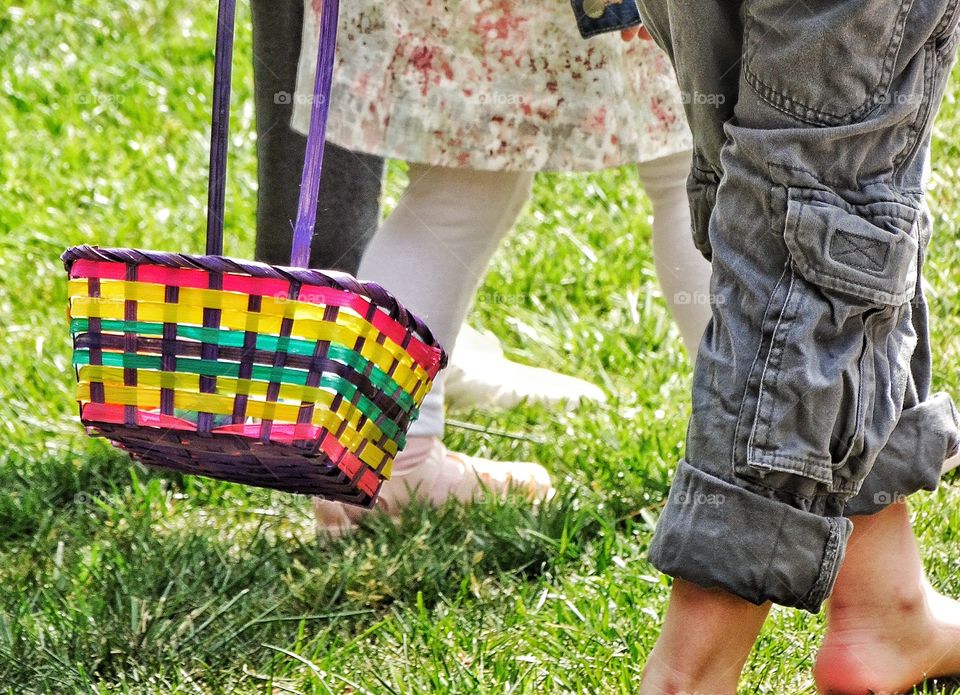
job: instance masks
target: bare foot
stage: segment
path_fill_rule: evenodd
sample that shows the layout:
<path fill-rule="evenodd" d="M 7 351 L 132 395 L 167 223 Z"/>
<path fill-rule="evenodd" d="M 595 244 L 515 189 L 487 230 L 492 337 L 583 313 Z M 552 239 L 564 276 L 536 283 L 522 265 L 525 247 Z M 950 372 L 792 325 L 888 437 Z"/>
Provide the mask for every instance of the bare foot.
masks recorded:
<path fill-rule="evenodd" d="M 769 610 L 769 605 L 757 606 L 718 589 L 706 589 L 682 580 L 675 580 L 661 635 L 647 661 L 640 689 L 641 695 L 736 695 L 740 674 Z"/>
<path fill-rule="evenodd" d="M 903 596 L 890 605 L 870 607 L 852 612 L 847 609 L 831 611 L 830 626 L 816 663 L 814 674 L 819 690 L 828 695 L 875 695 L 908 692 L 916 685 L 927 679 L 960 675 L 960 604 L 937 593 L 924 582 L 912 598 Z"/>
<path fill-rule="evenodd" d="M 935 592 L 923 576 L 922 566 L 905 504 L 896 504 L 874 516 L 853 518 L 855 528 L 828 610 L 828 630 L 814 669 L 815 680 L 820 691 L 828 695 L 890 695 L 907 691 L 927 679 L 960 675 L 960 604 Z"/>

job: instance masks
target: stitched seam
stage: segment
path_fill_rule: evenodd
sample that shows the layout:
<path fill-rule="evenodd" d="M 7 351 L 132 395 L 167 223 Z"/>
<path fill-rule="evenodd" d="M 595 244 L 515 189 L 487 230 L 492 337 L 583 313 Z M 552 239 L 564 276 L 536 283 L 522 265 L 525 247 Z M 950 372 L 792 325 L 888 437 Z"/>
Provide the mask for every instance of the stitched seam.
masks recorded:
<path fill-rule="evenodd" d="M 811 206 L 815 204 L 831 206 L 843 210 L 849 214 L 856 214 L 856 216 L 863 216 L 869 214 L 872 218 L 887 217 L 896 220 L 907 222 L 912 226 L 917 221 L 918 211 L 910 204 L 897 200 L 874 201 L 869 203 L 857 204 L 849 203 L 836 193 L 830 190 L 814 189 L 807 187 L 791 187 L 787 189 L 799 192 L 804 190 L 825 193 L 831 196 L 836 200 L 822 201 L 809 195 L 793 199 L 799 204 Z M 879 206 L 884 206 L 888 204 L 893 204 L 904 208 L 910 213 L 901 215 L 891 212 L 876 213 L 872 211 Z M 835 184 L 825 181 L 820 182 L 841 189 L 845 189 L 845 184 Z M 812 176 L 813 174 L 802 169 L 794 169 Z M 890 185 L 885 181 L 875 181 L 882 185 Z"/>
<path fill-rule="evenodd" d="M 832 459 L 825 456 L 811 455 L 807 457 L 796 456 L 760 449 L 761 454 L 766 458 L 787 460 L 797 463 L 802 463 L 818 465 L 824 463 L 832 463 Z"/>
<path fill-rule="evenodd" d="M 764 384 L 765 379 L 761 380 L 761 387 L 760 399 L 766 401 L 768 405 L 763 421 L 763 433 L 760 444 L 767 444 L 772 426 L 777 399 L 771 396 L 772 393 L 778 393 L 782 375 L 782 367 L 785 348 L 795 322 L 796 310 L 794 304 L 799 301 L 800 293 L 795 291 L 796 275 L 794 265 L 790 265 L 790 283 L 780 320 L 783 327 L 781 332 L 779 326 L 775 329 L 773 343 L 767 368 L 772 370 L 772 377 L 769 384 L 765 389 Z"/>
<path fill-rule="evenodd" d="M 910 298 L 910 288 L 896 292 L 892 292 L 882 286 L 873 286 L 853 281 L 834 274 L 811 267 L 809 270 L 822 288 L 845 292 L 872 304 L 878 304 L 886 306 L 900 306 L 908 302 Z M 839 287 L 828 284 L 823 284 L 823 279 L 835 282 Z"/>
<path fill-rule="evenodd" d="M 773 487 L 765 482 L 761 479 L 744 479 L 740 486 L 747 490 L 770 499 L 780 500 L 787 496 L 796 503 L 792 505 L 804 510 L 804 504 L 812 507 L 817 500 L 836 499 L 837 495 L 827 492 L 816 493 L 811 496 L 806 496 L 794 491 Z"/>
<path fill-rule="evenodd" d="M 947 37 L 949 27 L 960 11 L 960 3 L 955 2 L 952 6 L 952 11 L 944 14 L 944 16 L 939 24 L 934 29 L 932 33 L 933 39 L 934 42 L 938 42 Z"/>
<path fill-rule="evenodd" d="M 850 182 L 835 181 L 815 174 L 804 168 L 790 165 L 780 162 L 768 160 L 767 164 L 770 168 L 779 169 L 784 171 L 803 174 L 825 186 L 835 189 L 844 190 L 849 188 Z M 891 186 L 891 174 L 886 174 L 876 178 L 864 180 L 857 180 L 856 184 L 861 187 L 880 185 Z M 796 183 L 792 184 L 782 184 L 789 190 L 822 190 L 812 188 L 807 183 Z M 924 190 L 917 188 L 900 188 L 900 192 L 905 194 L 924 195 Z M 901 201 L 890 201 L 899 203 Z"/>
<path fill-rule="evenodd" d="M 753 426 L 747 444 L 747 465 L 749 465 L 755 446 L 754 442 L 758 435 L 758 430 L 762 429 L 769 431 L 770 427 L 767 423 L 768 415 L 763 414 L 766 375 L 773 359 L 773 353 L 778 341 L 778 335 L 781 323 L 788 308 L 793 291 L 795 276 L 792 265 L 787 264 L 790 271 L 790 280 L 784 302 L 771 335 L 770 347 L 761 373 L 757 389 L 757 404 Z M 760 434 L 762 440 L 766 442 L 766 435 Z M 773 400 L 768 397 L 768 401 Z"/>
<path fill-rule="evenodd" d="M 779 111 L 804 122 L 818 126 L 825 125 L 838 126 L 848 124 L 872 110 L 882 101 L 880 96 L 874 97 L 872 104 L 865 104 L 856 111 L 842 117 L 820 111 L 784 94 L 762 82 L 749 68 L 744 68 L 745 79 L 757 95 L 765 102 Z"/>
<path fill-rule="evenodd" d="M 773 466 L 775 471 L 780 473 L 795 474 L 828 486 L 832 485 L 833 481 L 832 472 L 832 466 L 830 460 L 808 459 L 770 452 L 761 452 L 760 458 L 768 462 Z"/>
<path fill-rule="evenodd" d="M 734 433 L 731 457 L 731 468 L 735 475 L 738 469 L 737 460 L 737 455 L 747 407 L 748 395 L 751 390 L 751 379 L 761 360 L 761 355 L 763 351 L 763 337 L 761 332 L 761 339 L 745 385 Z M 776 290 L 783 281 L 789 267 L 789 262 L 786 263 L 764 310 L 764 320 L 761 326 L 761 331 L 771 307 Z M 752 429 L 744 453 L 746 463 L 749 459 L 749 449 L 752 438 Z"/>
<path fill-rule="evenodd" d="M 761 587 L 766 588 L 768 584 L 768 579 L 773 560 L 780 546 L 783 528 L 786 520 L 787 510 L 784 509 L 779 520 L 775 534 L 776 541 L 774 547 L 769 556 L 761 579 Z M 793 593 L 792 587 L 787 587 L 790 592 Z M 795 593 L 794 598 L 799 598 Z"/>
<path fill-rule="evenodd" d="M 889 246 L 884 246 L 881 241 L 866 238 L 837 228 L 835 234 L 852 246 L 849 250 L 839 251 L 834 259 L 845 265 L 860 269 L 869 273 L 882 272 L 889 257 Z M 870 263 L 870 258 L 867 252 L 873 249 L 882 249 L 883 256 L 880 262 L 869 265 L 860 264 L 855 261 L 862 257 Z M 857 246 L 854 240 L 864 240 L 869 242 L 869 246 Z M 840 261 L 840 258 L 851 255 L 855 253 L 855 259 L 848 261 Z"/>
<path fill-rule="evenodd" d="M 931 110 L 930 97 L 934 87 L 939 63 L 933 57 L 936 53 L 935 47 L 928 42 L 924 47 L 924 72 L 922 102 L 915 118 L 908 127 L 909 136 L 903 149 L 894 160 L 894 171 L 899 179 L 902 174 L 902 168 L 911 154 L 915 152 L 920 145 L 921 136 Z"/>

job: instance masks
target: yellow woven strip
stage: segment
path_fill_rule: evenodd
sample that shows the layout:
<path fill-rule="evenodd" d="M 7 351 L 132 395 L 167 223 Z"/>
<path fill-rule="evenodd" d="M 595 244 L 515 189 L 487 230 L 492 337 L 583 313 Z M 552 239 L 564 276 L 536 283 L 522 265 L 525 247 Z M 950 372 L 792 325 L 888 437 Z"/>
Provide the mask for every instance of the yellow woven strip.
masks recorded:
<path fill-rule="evenodd" d="M 124 320 L 124 300 L 137 300 L 137 320 L 143 321 L 203 326 L 203 308 L 222 308 L 220 327 L 228 329 L 278 335 L 283 318 L 294 318 L 290 336 L 310 340 L 326 340 L 352 348 L 358 337 L 366 338 L 359 353 L 387 372 L 395 360 L 399 363 L 393 378 L 409 391 L 417 381 L 427 382 L 427 374 L 404 349 L 388 338 L 383 345 L 376 342 L 380 334 L 371 324 L 351 313 L 339 312 L 336 323 L 323 320 L 323 307 L 303 302 L 285 301 L 264 297 L 261 312 L 247 312 L 247 295 L 182 287 L 177 304 L 165 304 L 163 285 L 109 280 L 101 280 L 100 298 L 88 297 L 86 280 L 71 280 L 69 289 L 71 296 L 71 317 Z M 418 405 L 427 389 L 422 386 L 413 396 Z M 223 307 L 217 305 L 217 298 L 223 299 Z M 266 311 L 268 299 L 273 313 Z"/>
<path fill-rule="evenodd" d="M 130 405 L 143 410 L 154 410 L 160 407 L 160 389 L 143 386 L 128 386 L 104 382 L 104 399 L 107 404 Z M 379 466 L 385 457 L 392 459 L 396 454 L 396 444 L 391 440 L 387 441 L 386 451 L 382 450 L 367 437 L 348 424 L 338 441 L 365 463 L 375 468 Z M 233 397 L 217 394 L 204 394 L 181 391 L 174 391 L 174 408 L 229 416 L 233 411 Z M 284 404 L 252 400 L 247 403 L 246 416 L 291 424 L 296 423 L 300 405 Z M 314 412 L 312 424 L 324 427 L 333 433 L 337 432 L 344 421 L 341 417 L 327 409 L 318 408 Z M 82 403 L 90 402 L 90 382 L 80 381 L 76 391 L 76 399 Z M 366 445 L 361 452 L 360 447 L 365 441 Z"/>
<path fill-rule="evenodd" d="M 284 317 L 294 320 L 294 336 L 309 339 L 322 339 L 311 334 L 319 324 L 329 325 L 333 322 L 323 320 L 325 307 L 310 303 L 266 296 L 262 298 L 261 309 L 252 315 L 257 318 L 253 329 L 248 322 L 248 295 L 211 289 L 181 288 L 175 314 L 177 320 L 167 322 L 202 325 L 203 309 L 209 308 L 222 310 L 221 325 L 226 328 L 276 334 Z M 103 279 L 100 283 L 100 306 L 113 302 L 138 301 L 138 320 L 157 320 L 142 312 L 141 307 L 159 310 L 171 306 L 164 302 L 165 286 L 157 284 Z M 373 343 L 380 334 L 373 326 L 350 310 L 346 309 L 339 312 L 335 324 L 352 330 L 345 334 L 350 342 L 340 343 L 350 346 L 359 335 Z M 388 338 L 383 345 L 387 353 L 412 369 L 416 364 L 403 348 Z M 86 298 L 88 289 L 86 279 L 69 280 L 69 291 L 72 299 Z M 297 325 L 305 332 L 297 332 Z"/>
<path fill-rule="evenodd" d="M 324 409 L 330 410 L 334 399 L 334 394 L 320 388 L 290 384 L 280 384 L 279 398 L 288 403 L 282 404 L 293 413 L 292 418 L 277 417 L 291 423 L 296 423 L 299 412 L 299 402 L 311 402 Z M 171 389 L 178 392 L 200 393 L 199 386 L 200 376 L 195 374 L 139 369 L 137 373 L 137 385 L 145 387 Z M 219 376 L 216 381 L 217 395 L 233 397 L 238 394 L 262 398 L 267 396 L 268 382 Z M 359 424 L 363 414 L 349 401 L 343 398 L 335 414 L 370 441 L 379 441 L 384 433 L 376 423 L 368 419 L 363 426 Z M 124 385 L 124 369 L 119 367 L 108 367 L 96 365 L 85 365 L 79 368 L 79 381 L 84 382 L 99 382 L 116 385 Z M 233 410 L 232 401 L 229 410 L 225 414 L 231 414 Z"/>

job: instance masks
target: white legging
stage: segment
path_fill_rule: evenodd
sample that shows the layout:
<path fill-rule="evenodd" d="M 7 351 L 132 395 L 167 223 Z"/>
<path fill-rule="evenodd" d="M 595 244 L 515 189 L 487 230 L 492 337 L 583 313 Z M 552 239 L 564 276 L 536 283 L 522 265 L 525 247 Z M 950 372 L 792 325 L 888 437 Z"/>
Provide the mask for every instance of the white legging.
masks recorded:
<path fill-rule="evenodd" d="M 501 240 L 512 227 L 530 195 L 533 173 L 468 170 L 409 164 L 409 183 L 397 204 L 371 242 L 360 265 L 358 276 L 365 280 L 373 280 L 390 289 L 401 302 L 424 319 L 443 346 L 453 346 L 474 295 Z M 708 296 L 710 267 L 693 245 L 685 184 L 690 165 L 689 151 L 638 164 L 638 172 L 653 209 L 653 245 L 656 269 L 662 290 L 689 353 L 693 356 L 710 315 Z M 422 405 L 419 419 L 410 427 L 410 436 L 443 436 L 443 383 L 442 374 Z"/>

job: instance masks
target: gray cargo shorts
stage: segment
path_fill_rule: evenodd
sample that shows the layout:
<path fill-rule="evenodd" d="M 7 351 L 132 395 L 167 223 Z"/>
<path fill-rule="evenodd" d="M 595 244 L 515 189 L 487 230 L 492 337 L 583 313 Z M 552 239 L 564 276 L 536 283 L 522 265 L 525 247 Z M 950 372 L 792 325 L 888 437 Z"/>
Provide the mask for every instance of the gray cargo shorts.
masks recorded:
<path fill-rule="evenodd" d="M 713 317 L 698 351 L 686 448 L 649 553 L 659 570 L 706 587 L 719 587 L 758 604 L 767 601 L 817 611 L 833 587 L 852 527 L 847 516 L 874 513 L 918 490 L 936 488 L 944 460 L 958 448 L 958 415 L 948 395 L 930 393 L 931 365 L 926 308 L 920 271 L 932 228 L 922 185 L 932 124 L 956 53 L 960 0 L 755 0 L 735 1 L 640 0 L 645 24 L 674 62 L 696 146 L 689 186 L 695 242 L 712 263 Z"/>

